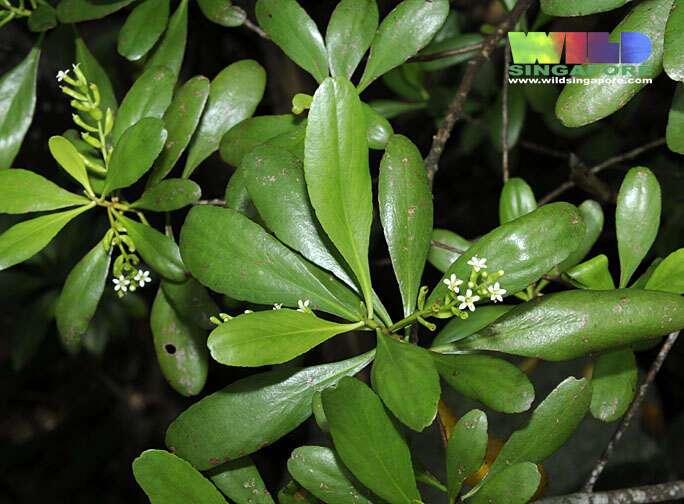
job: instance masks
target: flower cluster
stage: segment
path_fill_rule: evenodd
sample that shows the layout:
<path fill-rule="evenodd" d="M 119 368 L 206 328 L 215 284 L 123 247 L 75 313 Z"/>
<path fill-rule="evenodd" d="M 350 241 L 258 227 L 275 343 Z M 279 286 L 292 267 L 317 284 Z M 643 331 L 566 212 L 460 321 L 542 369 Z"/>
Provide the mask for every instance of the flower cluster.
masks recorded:
<path fill-rule="evenodd" d="M 150 273 L 149 271 L 135 270 L 135 273 L 130 273 L 127 275 L 120 274 L 112 280 L 115 292 L 122 298 L 127 292 L 134 292 L 137 288 L 141 288 L 151 282 Z"/>
<path fill-rule="evenodd" d="M 476 310 L 475 303 L 479 301 L 484 297 L 489 297 L 492 302 L 503 302 L 503 296 L 507 291 L 502 288 L 498 280 L 504 273 L 503 269 L 491 274 L 487 273 L 487 259 L 474 256 L 466 263 L 472 267 L 470 278 L 467 283 L 452 274 L 442 282 L 448 287 L 448 294 L 445 299 L 445 306 L 451 308 L 456 308 L 460 311 L 468 310 L 472 312 Z M 464 292 L 461 292 L 461 285 L 466 284 Z"/>

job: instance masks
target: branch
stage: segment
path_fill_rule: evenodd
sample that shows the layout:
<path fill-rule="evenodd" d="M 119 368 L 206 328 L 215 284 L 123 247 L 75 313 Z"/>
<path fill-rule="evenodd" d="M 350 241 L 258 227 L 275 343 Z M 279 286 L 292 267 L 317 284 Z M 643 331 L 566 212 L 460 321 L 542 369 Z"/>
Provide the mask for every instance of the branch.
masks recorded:
<path fill-rule="evenodd" d="M 212 199 L 198 200 L 194 202 L 193 201 L 193 205 L 208 205 L 221 206 L 225 206 L 227 202 L 223 199 L 217 198 L 216 199 Z"/>
<path fill-rule="evenodd" d="M 271 40 L 267 33 L 257 25 L 253 23 L 248 19 L 245 19 L 243 23 L 244 26 L 252 31 L 262 38 L 266 40 Z"/>
<path fill-rule="evenodd" d="M 448 111 L 435 136 L 429 153 L 425 160 L 428 177 L 431 186 L 438 167 L 438 163 L 455 123 L 459 119 L 463 106 L 473 84 L 477 73 L 480 68 L 489 58 L 493 50 L 503 36 L 512 29 L 534 0 L 519 0 L 496 30 L 486 39 L 477 56 L 469 61 L 465 75 L 459 86 L 455 97 L 449 107 Z"/>
<path fill-rule="evenodd" d="M 548 498 L 536 501 L 536 504 L 632 504 L 653 503 L 669 501 L 684 498 L 684 480 L 653 485 L 595 493 L 578 493 L 562 496 Z"/>
<path fill-rule="evenodd" d="M 644 398 L 648 388 L 660 369 L 667 355 L 677 339 L 679 331 L 669 335 L 663 344 L 646 377 L 623 420 L 607 446 L 601 457 L 596 464 L 583 488 L 584 492 L 588 493 L 592 492 L 593 488 L 614 450 L 617 444 L 628 427 L 633 417 L 638 410 Z M 660 502 L 658 501 L 634 501 L 625 501 L 626 502 Z M 684 492 L 683 494 L 678 496 L 684 496 Z"/>
<path fill-rule="evenodd" d="M 502 84 L 502 161 L 503 183 L 505 184 L 509 178 L 509 173 L 508 142 L 507 133 L 509 120 L 508 111 L 508 100 L 509 96 L 508 89 L 508 74 L 510 63 L 510 56 L 508 43 L 506 43 L 504 47 L 505 59 L 503 83 Z"/>
<path fill-rule="evenodd" d="M 466 251 L 453 247 L 452 247 L 442 242 L 437 241 L 433 239 L 431 241 L 431 246 L 432 246 L 446 250 L 447 250 L 454 253 L 462 254 Z"/>
<path fill-rule="evenodd" d="M 459 48 L 451 49 L 432 53 L 414 56 L 407 61 L 409 62 L 421 62 L 432 61 L 466 53 L 481 49 L 485 42 L 480 42 L 478 43 L 472 44 Z"/>

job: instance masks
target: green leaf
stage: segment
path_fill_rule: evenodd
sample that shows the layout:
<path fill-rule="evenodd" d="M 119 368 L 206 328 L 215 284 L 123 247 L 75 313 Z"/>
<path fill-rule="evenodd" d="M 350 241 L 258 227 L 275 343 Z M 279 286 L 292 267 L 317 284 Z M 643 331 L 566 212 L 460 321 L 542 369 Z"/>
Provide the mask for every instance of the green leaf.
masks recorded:
<path fill-rule="evenodd" d="M 675 293 L 676 294 L 684 294 L 684 248 L 680 248 L 666 257 L 655 269 L 646 283 L 645 288 L 651 290 L 656 290 Z"/>
<path fill-rule="evenodd" d="M 684 31 L 684 3 L 680 0 L 675 0 L 672 9 L 669 14 L 664 37 L 664 53 L 663 64 L 665 71 L 672 80 L 679 81 L 684 81 L 684 38 L 682 34 Z"/>
<path fill-rule="evenodd" d="M 358 299 L 352 291 L 330 279 L 328 274 L 308 263 L 266 232 L 258 225 L 234 210 L 202 205 L 191 210 L 182 229 L 180 243 L 183 259 L 193 276 L 216 292 L 226 294 L 235 299 L 261 304 L 281 303 L 287 306 L 298 306 L 298 300 L 310 300 L 312 308 L 334 314 L 350 320 L 360 320 Z"/>
<path fill-rule="evenodd" d="M 31 257 L 47 246 L 65 225 L 78 215 L 93 207 L 94 202 L 71 210 L 45 215 L 21 222 L 16 224 L 0 235 L 0 271 L 22 262 Z"/>
<path fill-rule="evenodd" d="M 623 181 L 618 194 L 616 214 L 616 228 L 621 270 L 620 287 L 626 286 L 635 271 L 648 252 L 656 238 L 660 223 L 661 207 L 661 190 L 659 182 L 655 176 L 647 167 L 635 167 L 628 172 Z"/>
<path fill-rule="evenodd" d="M 32 121 L 36 102 L 36 91 L 37 73 L 40 50 L 39 45 L 35 45 L 24 60 L 18 65 L 0 77 L 0 170 L 10 168 L 19 150 Z"/>
<path fill-rule="evenodd" d="M 401 114 L 426 108 L 426 103 L 423 102 L 419 103 L 409 103 L 390 100 L 373 100 L 368 104 L 387 119 L 391 119 Z"/>
<path fill-rule="evenodd" d="M 471 246 L 471 243 L 454 232 L 444 229 L 434 229 L 431 238 L 431 244 L 428 255 L 428 262 L 442 272 L 446 272 L 454 261 Z M 449 249 L 434 244 L 435 242 L 442 245 L 446 245 Z"/>
<path fill-rule="evenodd" d="M 433 207 L 432 196 L 422 156 L 415 145 L 407 138 L 401 135 L 393 135 L 390 140 L 381 162 L 378 186 L 380 216 L 392 263 L 402 296 L 404 316 L 409 316 L 415 308 L 422 275 L 430 246 L 433 222 Z"/>
<path fill-rule="evenodd" d="M 109 108 L 113 113 L 117 111 L 118 105 L 111 81 L 103 68 L 95 58 L 86 45 L 80 35 L 76 31 L 75 45 L 76 61 L 89 82 L 97 85 L 101 98 L 101 103 L 100 108 L 105 111 Z"/>
<path fill-rule="evenodd" d="M 372 498 L 367 490 L 359 485 L 354 478 L 344 466 L 335 452 L 329 448 L 317 446 L 302 446 L 293 451 L 287 463 L 287 467 L 290 474 L 300 485 L 327 504 L 372 504 Z"/>
<path fill-rule="evenodd" d="M 312 407 L 313 413 L 316 423 L 320 429 L 324 432 L 329 433 L 329 427 L 328 423 L 327 418 L 324 411 L 322 403 L 322 395 L 320 391 L 316 391 L 312 399 Z"/>
<path fill-rule="evenodd" d="M 117 48 L 119 54 L 131 61 L 137 61 L 150 51 L 164 31 L 168 22 L 170 6 L 168 0 L 148 0 L 137 5 L 128 16 L 125 23 L 119 32 Z"/>
<path fill-rule="evenodd" d="M 0 170 L 0 213 L 18 214 L 58 209 L 78 205 L 88 204 L 89 200 L 65 190 L 41 176 L 31 171 L 20 169 Z"/>
<path fill-rule="evenodd" d="M 459 34 L 441 41 L 432 43 L 423 50 L 420 55 L 425 56 L 447 51 L 461 49 L 484 41 L 484 37 L 478 33 L 469 33 L 465 34 Z M 450 67 L 466 61 L 472 58 L 478 54 L 478 49 L 464 53 L 420 63 L 422 69 L 429 72 L 435 71 Z"/>
<path fill-rule="evenodd" d="M 158 362 L 164 376 L 173 389 L 182 395 L 187 397 L 199 394 L 202 390 L 207 379 L 208 367 L 208 353 L 206 345 L 207 340 L 205 332 L 193 324 L 185 322 L 174 309 L 166 297 L 162 288 L 159 288 L 150 313 L 150 325 L 154 340 L 154 346 Z"/>
<path fill-rule="evenodd" d="M 608 290 L 616 288 L 608 267 L 608 258 L 603 254 L 599 255 L 576 266 L 568 270 L 566 273 L 570 278 L 576 282 L 578 287 L 583 288 L 597 290 Z"/>
<path fill-rule="evenodd" d="M 464 481 L 469 475 L 476 472 L 480 467 L 484 459 L 488 442 L 487 430 L 488 426 L 487 418 L 484 412 L 475 409 L 464 415 L 453 428 L 448 440 L 446 456 L 447 486 L 450 500 L 457 498 Z"/>
<path fill-rule="evenodd" d="M 244 22 L 246 18 L 246 14 L 244 10 L 237 6 L 233 6 L 231 1 L 227 0 L 198 0 L 199 6 L 206 18 L 215 23 L 227 27 L 234 27 L 241 26 Z"/>
<path fill-rule="evenodd" d="M 627 410 L 632 402 L 637 386 L 638 371 L 634 354 L 632 350 L 626 348 L 604 353 L 597 358 L 592 379 L 593 389 L 590 410 L 594 417 L 605 422 L 612 422 L 620 418 Z"/>
<path fill-rule="evenodd" d="M 116 218 L 125 226 L 126 231 L 133 241 L 137 252 L 149 267 L 168 280 L 175 282 L 181 282 L 185 280 L 185 270 L 178 247 L 173 239 L 149 226 L 120 215 Z"/>
<path fill-rule="evenodd" d="M 105 249 L 104 241 L 101 241 L 76 264 L 67 277 L 56 305 L 55 312 L 57 327 L 65 345 L 76 348 L 80 347 L 82 338 L 88 329 L 90 322 L 96 311 L 104 290 L 111 260 L 113 248 Z"/>
<path fill-rule="evenodd" d="M 353 358 L 335 363 L 305 368 L 291 367 L 280 367 L 265 373 L 255 374 L 235 382 L 221 390 L 202 399 L 183 412 L 170 426 L 166 434 L 166 445 L 201 470 L 205 470 L 224 462 L 248 455 L 277 440 L 304 422 L 312 413 L 312 399 L 314 392 L 336 384 L 342 376 L 353 375 L 365 367 L 373 359 L 373 351 Z M 222 425 L 221 429 L 207 429 L 206 425 Z"/>
<path fill-rule="evenodd" d="M 167 179 L 145 191 L 138 200 L 131 204 L 131 207 L 136 208 L 159 212 L 164 212 L 176 210 L 190 205 L 201 197 L 201 189 L 195 182 L 184 179 Z"/>
<path fill-rule="evenodd" d="M 188 504 L 192 503 L 213 504 L 226 504 L 226 502 L 214 485 L 185 460 L 163 450 L 147 450 L 134 460 L 132 465 L 134 477 L 149 499 L 151 504 Z"/>
<path fill-rule="evenodd" d="M 57 8 L 57 15 L 61 23 L 75 23 L 102 18 L 119 10 L 133 2 L 133 0 L 114 0 L 104 2 L 100 0 L 61 0 Z"/>
<path fill-rule="evenodd" d="M 331 73 L 333 77 L 340 76 L 351 79 L 352 75 L 371 44 L 378 26 L 379 15 L 376 0 L 342 0 L 338 4 L 331 16 L 326 33 L 326 44 Z"/>
<path fill-rule="evenodd" d="M 392 91 L 401 97 L 409 101 L 422 102 L 429 100 L 430 94 L 425 87 L 425 82 L 426 78 L 425 73 L 420 63 L 405 63 L 383 75 L 382 80 L 385 85 Z"/>
<path fill-rule="evenodd" d="M 93 194 L 88 177 L 86 167 L 84 161 L 79 153 L 72 143 L 64 137 L 60 136 L 52 136 L 48 143 L 50 152 L 59 165 L 73 178 L 83 186 L 89 194 Z"/>
<path fill-rule="evenodd" d="M 502 190 L 499 202 L 499 209 L 500 223 L 504 224 L 533 211 L 537 208 L 536 200 L 533 192 L 529 185 L 522 179 L 516 177 L 508 180 L 505 184 Z"/>
<path fill-rule="evenodd" d="M 643 82 L 626 82 L 633 79 L 624 79 L 620 76 L 613 82 L 570 83 L 566 85 L 559 96 L 555 111 L 558 118 L 566 127 L 577 127 L 592 123 L 612 114 L 624 106 L 636 94 L 647 85 Z M 651 56 L 638 66 L 643 69 L 638 77 L 645 79 L 657 77 L 662 72 L 663 50 L 663 41 L 666 21 L 673 0 L 647 0 L 637 4 L 615 29 L 610 33 L 609 42 L 619 42 L 621 32 L 641 32 L 651 40 L 652 46 Z M 594 80 L 605 77 L 600 71 L 590 75 L 575 75 L 584 79 L 589 78 Z M 576 67 L 587 73 L 587 64 Z"/>
<path fill-rule="evenodd" d="M 168 26 L 165 34 L 151 58 L 147 62 L 145 68 L 150 69 L 156 66 L 162 66 L 168 68 L 176 76 L 179 74 L 185 52 L 187 37 L 188 11 L 188 0 L 181 0 L 176 10 L 169 20 Z"/>
<path fill-rule="evenodd" d="M 257 468 L 249 456 L 246 456 L 226 463 L 209 471 L 207 474 L 216 487 L 224 494 L 233 501 L 239 504 L 275 504 L 265 485 Z"/>
<path fill-rule="evenodd" d="M 28 19 L 28 26 L 31 31 L 40 33 L 51 29 L 57 26 L 56 10 L 51 6 L 46 3 L 44 4 L 39 4 L 31 13 Z"/>
<path fill-rule="evenodd" d="M 441 355 L 432 353 L 432 357 L 437 370 L 442 377 L 451 387 L 462 395 L 471 399 L 479 401 L 488 407 L 506 413 L 516 413 L 528 410 L 535 396 L 535 391 L 526 374 L 516 366 L 504 360 L 486 355 L 467 354 L 459 355 Z M 482 309 L 478 308 L 476 313 Z"/>
<path fill-rule="evenodd" d="M 114 144 L 118 143 L 127 129 L 135 125 L 143 118 L 155 118 L 161 120 L 171 101 L 176 77 L 167 67 L 153 67 L 146 71 L 138 78 L 125 96 L 115 120 L 112 136 Z"/>
<path fill-rule="evenodd" d="M 374 392 L 360 381 L 354 378 L 343 378 L 335 389 L 323 390 L 322 399 L 325 413 L 327 417 L 336 451 L 346 466 L 362 484 L 383 499 L 393 504 L 398 503 L 411 504 L 413 500 L 421 500 L 417 488 L 409 448 L 398 426 L 391 418 Z"/>
<path fill-rule="evenodd" d="M 264 69 L 256 62 L 252 60 L 243 60 L 232 64 L 221 71 L 210 84 L 209 98 L 198 128 L 190 144 L 188 156 L 183 173 L 183 178 L 188 178 L 199 164 L 219 148 L 219 143 L 224 134 L 241 121 L 251 116 L 262 98 L 265 90 L 266 77 Z"/>
<path fill-rule="evenodd" d="M 296 481 L 292 480 L 278 492 L 278 500 L 279 504 L 318 504 L 322 503 L 318 499 L 305 489 L 300 486 Z"/>
<path fill-rule="evenodd" d="M 586 227 L 586 232 L 579 246 L 563 261 L 558 266 L 559 272 L 563 272 L 582 261 L 586 256 L 598 239 L 603 229 L 604 219 L 603 210 L 598 202 L 591 200 L 585 200 L 578 208 Z"/>
<path fill-rule="evenodd" d="M 183 318 L 197 326 L 204 329 L 212 329 L 216 326 L 210 321 L 210 317 L 215 315 L 220 311 L 218 306 L 213 300 L 205 287 L 203 286 L 193 278 L 189 278 L 184 282 L 180 283 L 174 282 L 162 281 L 161 285 L 167 300 L 179 314 Z"/>
<path fill-rule="evenodd" d="M 541 476 L 536 464 L 529 462 L 519 462 L 503 469 L 502 471 L 487 481 L 479 491 L 474 495 L 470 501 L 473 504 L 525 504 L 534 496 L 541 480 Z"/>
<path fill-rule="evenodd" d="M 661 257 L 656 257 L 651 263 L 645 271 L 640 275 L 638 279 L 633 282 L 630 288 L 645 289 L 647 283 L 655 270 L 663 260 Z M 654 290 L 660 290 L 659 288 Z"/>
<path fill-rule="evenodd" d="M 211 334 L 207 342 L 212 358 L 225 365 L 254 367 L 284 363 L 308 351 L 323 342 L 339 334 L 360 328 L 364 322 L 352 324 L 340 324 L 321 319 L 312 314 L 286 309 L 268 310 L 240 315 L 218 326 Z"/>
<path fill-rule="evenodd" d="M 454 348 L 490 350 L 554 361 L 571 359 L 583 355 L 659 337 L 682 328 L 684 323 L 684 298 L 670 293 L 632 289 L 619 289 L 608 291 L 574 290 L 551 294 L 517 306 L 486 328 L 454 344 Z"/>
<path fill-rule="evenodd" d="M 541 8 L 544 13 L 551 16 L 559 16 L 563 17 L 576 16 L 583 16 L 608 11 L 619 8 L 630 0 L 541 0 Z"/>
<path fill-rule="evenodd" d="M 553 84 L 531 83 L 523 85 L 525 96 L 531 108 L 537 113 L 545 115 L 550 115 L 554 113 L 555 105 L 559 95 L 560 91 L 557 86 Z"/>
<path fill-rule="evenodd" d="M 259 24 L 277 45 L 299 66 L 308 72 L 320 83 L 328 76 L 328 57 L 323 39 L 315 23 L 301 6 L 294 0 L 258 0 L 255 9 L 256 17 Z"/>
<path fill-rule="evenodd" d="M 436 336 L 431 345 L 432 348 L 448 344 L 462 339 L 482 329 L 512 309 L 513 305 L 494 304 L 478 307 L 475 312 L 469 313 L 468 318 L 464 319 L 457 317 L 452 318 L 442 330 Z"/>
<path fill-rule="evenodd" d="M 308 118 L 305 147 L 305 176 L 311 202 L 321 225 L 354 272 L 363 293 L 368 311 L 372 315 L 372 291 L 368 259 L 369 238 L 373 209 L 366 132 L 357 125 L 366 123 L 360 100 L 352 84 L 344 78 L 338 77 L 334 79 L 329 78 L 316 90 Z"/>
<path fill-rule="evenodd" d="M 156 184 L 170 173 L 189 143 L 198 125 L 209 95 L 210 84 L 208 79 L 203 76 L 196 76 L 189 80 L 179 89 L 165 113 L 163 119 L 168 134 L 165 147 L 156 161 L 151 173 L 148 186 L 152 186 Z"/>
<path fill-rule="evenodd" d="M 449 278 L 452 273 L 461 279 L 468 280 L 472 267 L 466 263 L 474 256 L 487 259 L 488 271 L 494 272 L 504 268 L 505 274 L 499 280 L 502 288 L 507 290 L 506 295 L 510 295 L 523 289 L 540 278 L 576 250 L 585 234 L 585 226 L 577 208 L 570 204 L 560 202 L 546 205 L 513 221 L 502 225 L 482 237 L 454 262 L 446 272 L 443 279 Z M 426 306 L 440 302 L 447 293 L 447 286 L 440 280 L 426 302 Z"/>
<path fill-rule="evenodd" d="M 383 150 L 394 133 L 391 125 L 389 121 L 367 104 L 362 103 L 367 126 L 367 136 L 368 144 L 371 149 Z"/>
<path fill-rule="evenodd" d="M 377 31 L 372 43 L 370 55 L 358 88 L 359 93 L 378 77 L 395 67 L 403 63 L 427 45 L 445 21 L 449 10 L 449 0 L 404 0 L 385 17 Z"/>
<path fill-rule="evenodd" d="M 684 84 L 679 83 L 676 88 L 673 98 L 672 104 L 669 111 L 666 133 L 666 140 L 668 148 L 672 151 L 680 154 L 684 154 Z M 684 8 L 681 9 L 684 13 Z"/>

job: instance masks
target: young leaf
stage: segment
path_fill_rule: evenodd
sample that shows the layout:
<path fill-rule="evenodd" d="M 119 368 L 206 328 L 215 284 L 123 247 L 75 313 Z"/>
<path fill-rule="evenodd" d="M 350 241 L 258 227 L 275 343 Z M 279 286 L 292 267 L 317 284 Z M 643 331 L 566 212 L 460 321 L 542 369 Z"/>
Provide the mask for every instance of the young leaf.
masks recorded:
<path fill-rule="evenodd" d="M 169 302 L 161 287 L 157 293 L 150 315 L 150 325 L 154 340 L 154 346 L 158 362 L 164 376 L 169 384 L 180 394 L 187 397 L 199 394 L 204 386 L 207 378 L 208 368 L 208 354 L 206 344 L 206 333 L 195 325 L 185 322 L 174 309 Z"/>
<path fill-rule="evenodd" d="M 176 77 L 167 67 L 152 67 L 144 73 L 137 79 L 124 98 L 116 118 L 112 132 L 113 143 L 118 143 L 126 130 L 139 122 L 142 118 L 155 118 L 161 120 L 171 101 Z"/>
<path fill-rule="evenodd" d="M 408 316 L 414 311 L 422 276 L 430 245 L 433 222 L 433 207 L 432 196 L 421 154 L 413 143 L 406 136 L 394 135 L 390 139 L 381 162 L 378 186 L 379 211 L 394 270 L 399 286 L 403 303 L 404 316 Z"/>
<path fill-rule="evenodd" d="M 49 149 L 53 157 L 58 163 L 67 173 L 84 187 L 89 194 L 93 194 L 84 161 L 72 143 L 64 137 L 60 136 L 52 136 L 48 143 Z"/>
<path fill-rule="evenodd" d="M 616 9 L 628 2 L 630 0 L 549 0 L 541 0 L 540 5 L 543 12 L 548 15 L 553 16 L 567 17 L 572 16 L 584 16 Z"/>
<path fill-rule="evenodd" d="M 499 202 L 499 209 L 500 223 L 504 224 L 533 211 L 537 208 L 536 200 L 533 192 L 529 185 L 522 179 L 516 177 L 508 180 L 505 184 L 502 190 Z"/>
<path fill-rule="evenodd" d="M 421 347 L 396 340 L 378 332 L 376 358 L 372 367 L 371 379 L 373 387 L 386 405 L 400 421 L 415 431 L 422 431 L 432 423 L 437 413 L 437 406 L 441 391 L 438 375 L 429 352 Z"/>
<path fill-rule="evenodd" d="M 334 79 L 329 78 L 319 87 L 314 96 L 308 119 L 305 147 L 305 175 L 310 198 L 319 221 L 331 240 L 350 266 L 360 284 L 369 313 L 372 314 L 372 292 L 368 258 L 369 237 L 373 209 L 366 132 L 357 125 L 366 123 L 360 100 L 352 84 L 344 78 L 338 77 Z"/>
<path fill-rule="evenodd" d="M 273 499 L 268 491 L 260 474 L 250 456 L 246 456 L 226 463 L 207 472 L 207 475 L 219 490 L 233 501 L 239 504 L 274 504 Z"/>
<path fill-rule="evenodd" d="M 168 26 L 165 34 L 151 58 L 147 62 L 145 68 L 150 69 L 156 66 L 168 67 L 175 76 L 179 74 L 185 52 L 187 37 L 188 11 L 188 0 L 181 0 L 176 10 L 169 20 Z"/>
<path fill-rule="evenodd" d="M 482 487 L 469 501 L 473 504 L 525 504 L 533 497 L 539 485 L 541 478 L 540 473 L 536 464 L 529 462 L 519 462 L 503 469 L 493 477 L 487 479 L 485 484 Z"/>
<path fill-rule="evenodd" d="M 80 214 L 93 207 L 94 202 L 71 210 L 45 215 L 21 222 L 16 224 L 0 235 L 0 271 L 1 271 L 30 258 L 44 248 L 59 232 L 67 223 Z"/>
<path fill-rule="evenodd" d="M 219 143 L 224 134 L 235 125 L 253 114 L 264 93 L 266 78 L 264 69 L 256 62 L 252 60 L 243 60 L 232 64 L 221 71 L 210 84 L 210 90 L 206 108 L 203 114 L 198 128 L 191 142 L 186 163 L 183 172 L 183 178 L 188 178 L 200 163 L 219 148 Z"/>
<path fill-rule="evenodd" d="M 32 121 L 36 102 L 36 84 L 38 64 L 40 53 L 40 45 L 35 45 L 24 60 L 18 65 L 0 77 L 0 170 L 10 168 L 20 148 L 25 135 Z"/>
<path fill-rule="evenodd" d="M 132 239 L 140 256 L 152 269 L 165 278 L 174 282 L 181 282 L 185 280 L 185 270 L 178 247 L 173 239 L 149 226 L 132 220 L 123 216 L 116 217 L 125 227 L 128 234 Z"/>
<path fill-rule="evenodd" d="M 634 354 L 631 349 L 626 348 L 604 353 L 597 358 L 592 379 L 593 389 L 590 410 L 594 417 L 605 422 L 612 422 L 620 418 L 628 409 L 634 397 L 636 390 L 638 371 Z"/>
<path fill-rule="evenodd" d="M 363 485 L 383 499 L 394 504 L 403 503 L 410 504 L 420 498 L 416 485 L 409 448 L 398 426 L 387 413 L 380 400 L 365 384 L 354 378 L 343 378 L 335 389 L 325 389 L 322 394 L 324 410 L 328 420 L 335 448 L 345 465 Z"/>
<path fill-rule="evenodd" d="M 76 31 L 75 45 L 76 61 L 89 82 L 97 85 L 101 100 L 100 108 L 105 112 L 109 107 L 113 112 L 117 112 L 118 104 L 111 82 L 105 71 L 89 50 L 80 35 Z"/>
<path fill-rule="evenodd" d="M 535 391 L 526 374 L 516 366 L 504 360 L 486 355 L 467 354 L 459 355 L 441 355 L 432 353 L 432 357 L 437 370 L 446 383 L 462 395 L 471 399 L 479 401 L 488 407 L 506 413 L 515 413 L 526 411 L 531 405 L 535 395 Z M 476 313 L 482 309 L 478 308 Z"/>
<path fill-rule="evenodd" d="M 201 189 L 195 182 L 184 179 L 167 179 L 145 191 L 138 200 L 131 204 L 131 207 L 136 208 L 159 212 L 164 212 L 176 210 L 190 205 L 201 197 Z"/>
<path fill-rule="evenodd" d="M 373 358 L 373 351 L 353 358 L 335 363 L 305 368 L 280 367 L 266 373 L 256 374 L 240 380 L 202 399 L 183 412 L 169 427 L 166 434 L 166 445 L 201 470 L 205 470 L 224 462 L 248 455 L 277 440 L 304 422 L 312 413 L 311 405 L 314 391 L 335 385 L 342 376 L 355 374 L 366 366 Z M 207 430 L 206 425 L 221 425 L 225 428 Z"/>
<path fill-rule="evenodd" d="M 448 344 L 462 339 L 482 329 L 512 309 L 513 305 L 494 304 L 478 307 L 476 311 L 469 314 L 468 318 L 464 319 L 457 317 L 452 318 L 442 330 L 436 336 L 431 345 L 432 348 Z"/>
<path fill-rule="evenodd" d="M 58 209 L 78 205 L 88 204 L 89 200 L 65 190 L 41 176 L 31 171 L 20 169 L 0 170 L 0 213 L 19 214 Z"/>
<path fill-rule="evenodd" d="M 137 61 L 151 50 L 165 29 L 168 22 L 170 6 L 168 0 L 148 0 L 137 5 L 128 16 L 125 23 L 119 32 L 117 48 L 119 54 L 131 61 Z"/>
<path fill-rule="evenodd" d="M 431 244 L 428 255 L 428 262 L 443 273 L 447 271 L 453 262 L 464 252 L 471 246 L 471 243 L 457 234 L 451 231 L 443 229 L 434 229 L 431 238 Z"/>
<path fill-rule="evenodd" d="M 355 70 L 370 46 L 378 26 L 379 15 L 376 0 L 341 0 L 333 12 L 327 28 L 325 44 L 327 48 L 330 70 L 333 77 L 341 76 L 350 79 Z"/>
<path fill-rule="evenodd" d="M 177 92 L 163 117 L 164 125 L 168 132 L 165 148 L 157 159 L 152 170 L 148 183 L 148 187 L 153 186 L 169 174 L 189 143 L 198 125 L 209 95 L 210 82 L 205 76 L 196 76 L 185 83 Z"/>
<path fill-rule="evenodd" d="M 586 227 L 586 232 L 579 246 L 562 262 L 558 265 L 558 269 L 561 273 L 574 266 L 584 259 L 595 243 L 603 230 L 604 218 L 603 210 L 598 202 L 591 200 L 585 200 L 578 208 Z"/>
<path fill-rule="evenodd" d="M 684 294 L 684 248 L 680 248 L 666 257 L 655 269 L 645 284 L 645 288 L 651 290 L 656 290 L 675 293 L 676 294 Z"/>
<path fill-rule="evenodd" d="M 56 305 L 55 312 L 57 327 L 65 345 L 76 348 L 80 347 L 82 337 L 86 332 L 98 306 L 104 290 L 109 269 L 113 247 L 108 252 L 105 248 L 104 241 L 101 241 L 77 263 L 67 277 Z"/>
<path fill-rule="evenodd" d="M 620 289 L 608 291 L 574 290 L 551 294 L 517 306 L 489 326 L 467 338 L 454 343 L 454 348 L 490 350 L 554 361 L 570 359 L 599 351 L 628 345 L 667 334 L 684 326 L 684 298 L 670 293 L 632 289 Z"/>
<path fill-rule="evenodd" d="M 315 23 L 301 6 L 294 0 L 259 0 L 256 5 L 255 12 L 259 24 L 277 45 L 299 66 L 308 72 L 320 83 L 328 76 L 328 62 L 326 50 L 322 37 Z"/>
<path fill-rule="evenodd" d="M 661 207 L 661 190 L 659 182 L 655 176 L 647 167 L 635 167 L 630 170 L 625 177 L 619 191 L 616 212 L 616 228 L 621 270 L 620 287 L 625 287 L 636 269 L 648 252 L 655 240 L 660 223 Z"/>
<path fill-rule="evenodd" d="M 181 317 L 191 322 L 198 327 L 209 330 L 215 328 L 214 324 L 210 322 L 210 317 L 220 312 L 219 308 L 208 293 L 207 289 L 193 278 L 189 278 L 184 282 L 180 283 L 174 282 L 162 281 L 161 285 L 167 300 Z"/>
<path fill-rule="evenodd" d="M 666 140 L 668 148 L 672 151 L 680 154 L 684 154 L 684 84 L 680 83 L 676 87 L 672 103 L 669 112 L 666 133 Z M 679 9 L 684 12 L 684 8 Z"/>
<path fill-rule="evenodd" d="M 213 484 L 194 468 L 191 464 L 171 453 L 161 450 L 147 450 L 134 460 L 132 465 L 134 477 L 149 499 L 151 504 L 187 504 L 191 503 L 214 504 L 226 504 L 225 500 Z"/>
<path fill-rule="evenodd" d="M 279 309 L 243 314 L 219 325 L 210 335 L 207 343 L 213 359 L 225 365 L 255 367 L 286 362 L 308 351 L 323 342 L 339 334 L 360 328 L 364 322 L 352 324 L 340 324 L 324 320 L 311 314 L 287 309 Z"/>
<path fill-rule="evenodd" d="M 46 4 L 40 4 L 30 13 L 28 20 L 28 27 L 33 32 L 41 33 L 49 30 L 57 26 L 56 10 L 50 4 L 44 3 Z"/>
<path fill-rule="evenodd" d="M 57 15 L 61 23 L 75 23 L 103 18 L 119 10 L 133 2 L 133 0 L 113 0 L 105 2 L 94 2 L 91 0 L 61 0 L 57 7 Z"/>
<path fill-rule="evenodd" d="M 465 479 L 480 468 L 486 452 L 488 441 L 487 429 L 488 425 L 487 418 L 484 412 L 474 409 L 462 417 L 454 427 L 448 439 L 446 458 L 447 483 L 449 499 L 455 499 L 458 495 Z"/>
<path fill-rule="evenodd" d="M 681 36 L 684 31 L 684 3 L 680 0 L 675 0 L 672 8 L 667 19 L 667 23 L 664 38 L 664 51 L 663 64 L 665 71 L 672 80 L 679 81 L 684 81 L 684 37 Z"/>
<path fill-rule="evenodd" d="M 576 282 L 578 287 L 583 288 L 597 290 L 608 290 L 616 288 L 608 267 L 608 258 L 603 254 L 599 255 L 576 266 L 570 269 L 566 272 L 567 276 L 571 278 L 574 284 Z"/>
<path fill-rule="evenodd" d="M 329 448 L 317 446 L 302 446 L 293 451 L 287 463 L 287 467 L 290 474 L 300 485 L 327 504 L 372 504 L 372 498 L 367 490 L 359 485 L 339 459 L 336 453 Z"/>
<path fill-rule="evenodd" d="M 246 18 L 246 14 L 244 10 L 237 6 L 233 6 L 231 0 L 198 0 L 199 7 L 206 18 L 213 22 L 226 27 L 234 27 L 241 26 L 244 22 Z"/>
<path fill-rule="evenodd" d="M 358 88 L 359 94 L 378 77 L 404 62 L 428 44 L 435 34 L 445 21 L 449 10 L 449 0 L 404 0 L 387 15 L 380 25 L 372 42 L 370 55 Z"/>
<path fill-rule="evenodd" d="M 377 150 L 383 150 L 394 133 L 390 122 L 366 103 L 362 103 L 364 113 L 367 127 L 367 137 L 369 148 Z"/>

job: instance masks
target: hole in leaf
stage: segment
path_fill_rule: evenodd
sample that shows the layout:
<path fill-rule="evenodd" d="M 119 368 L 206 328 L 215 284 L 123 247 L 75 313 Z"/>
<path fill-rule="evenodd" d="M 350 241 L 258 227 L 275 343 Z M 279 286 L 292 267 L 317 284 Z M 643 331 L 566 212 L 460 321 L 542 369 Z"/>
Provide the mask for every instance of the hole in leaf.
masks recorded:
<path fill-rule="evenodd" d="M 174 355 L 176 352 L 176 346 L 170 343 L 168 343 L 164 345 L 164 350 L 170 355 Z"/>

